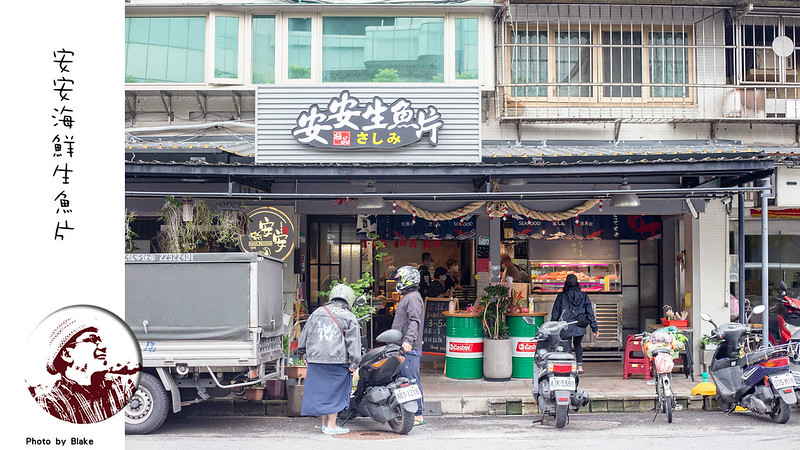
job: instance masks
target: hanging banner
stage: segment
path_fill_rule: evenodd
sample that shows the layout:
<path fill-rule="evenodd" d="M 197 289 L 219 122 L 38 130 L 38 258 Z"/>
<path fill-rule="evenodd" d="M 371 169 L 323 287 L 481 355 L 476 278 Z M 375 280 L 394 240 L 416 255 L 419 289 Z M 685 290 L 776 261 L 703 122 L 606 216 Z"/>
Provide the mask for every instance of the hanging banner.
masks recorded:
<path fill-rule="evenodd" d="M 240 247 L 242 251 L 261 253 L 284 261 L 292 252 L 295 240 L 295 230 L 292 222 L 284 212 L 272 207 L 262 207 L 252 210 L 248 215 L 249 221 L 247 232 L 240 239 Z"/>
<path fill-rule="evenodd" d="M 526 218 L 518 215 L 512 215 L 511 218 L 515 239 L 543 239 L 547 240 L 568 239 L 616 239 L 652 240 L 660 238 L 662 233 L 661 217 L 649 215 L 631 215 L 627 216 L 611 215 L 591 215 L 579 216 L 577 220 L 573 218 L 568 220 L 546 221 Z"/>
<path fill-rule="evenodd" d="M 476 238 L 475 215 L 464 216 L 463 220 L 459 218 L 450 220 L 430 221 L 409 215 L 359 215 L 357 235 L 360 240 L 375 239 L 402 240 L 467 240 Z"/>

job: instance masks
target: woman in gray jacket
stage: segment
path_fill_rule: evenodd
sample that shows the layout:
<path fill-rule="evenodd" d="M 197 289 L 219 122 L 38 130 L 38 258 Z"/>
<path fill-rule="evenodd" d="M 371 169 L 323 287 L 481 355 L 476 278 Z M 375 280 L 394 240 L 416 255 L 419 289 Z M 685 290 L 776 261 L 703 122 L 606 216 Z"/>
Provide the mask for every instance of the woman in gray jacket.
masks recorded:
<path fill-rule="evenodd" d="M 357 369 L 361 359 L 361 337 L 358 322 L 351 310 L 355 300 L 354 292 L 348 285 L 340 284 L 333 287 L 330 294 L 331 301 L 314 311 L 304 327 L 298 342 L 298 351 L 305 354 L 308 367 L 301 411 L 303 416 L 322 416 L 322 433 L 334 435 L 348 433 L 349 429 L 337 426 L 336 422 L 337 414 L 348 407 L 352 386 L 352 373 Z"/>

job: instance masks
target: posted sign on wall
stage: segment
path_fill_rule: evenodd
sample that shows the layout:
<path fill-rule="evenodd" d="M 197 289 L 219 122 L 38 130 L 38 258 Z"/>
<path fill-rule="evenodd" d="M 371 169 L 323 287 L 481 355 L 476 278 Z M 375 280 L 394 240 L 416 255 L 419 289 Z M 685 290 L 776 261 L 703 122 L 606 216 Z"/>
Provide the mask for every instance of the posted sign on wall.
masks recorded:
<path fill-rule="evenodd" d="M 246 252 L 258 252 L 278 259 L 285 260 L 293 250 L 295 239 L 295 230 L 293 224 L 287 215 L 280 210 L 270 207 L 256 208 L 248 214 L 250 220 L 247 231 L 240 239 L 240 248 Z"/>
<path fill-rule="evenodd" d="M 255 159 L 257 164 L 319 163 L 378 163 L 382 164 L 465 163 L 479 163 L 481 159 L 481 94 L 479 86 L 453 85 L 448 86 L 412 84 L 396 85 L 326 85 L 310 86 L 288 85 L 260 85 L 256 87 L 256 146 Z"/>
<path fill-rule="evenodd" d="M 430 144 L 435 146 L 438 142 L 438 131 L 444 124 L 436 107 L 429 105 L 424 108 L 414 109 L 411 102 L 403 97 L 392 101 L 375 96 L 365 104 L 346 90 L 342 90 L 337 97 L 331 99 L 325 107 L 317 104 L 309 106 L 307 111 L 300 113 L 296 120 L 297 125 L 291 132 L 300 143 L 322 148 L 360 149 L 371 148 L 378 149 L 383 148 L 392 149 L 416 143 L 426 136 Z"/>

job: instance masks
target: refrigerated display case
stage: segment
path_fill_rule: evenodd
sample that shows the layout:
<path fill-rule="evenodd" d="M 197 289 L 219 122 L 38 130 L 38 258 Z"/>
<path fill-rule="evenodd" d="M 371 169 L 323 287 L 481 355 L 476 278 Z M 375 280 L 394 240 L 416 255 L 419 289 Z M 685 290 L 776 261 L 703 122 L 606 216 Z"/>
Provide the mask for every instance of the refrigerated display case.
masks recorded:
<path fill-rule="evenodd" d="M 531 280 L 531 298 L 535 311 L 549 313 L 545 320 L 554 320 L 548 317 L 558 293 L 562 291 L 567 275 L 572 274 L 576 275 L 583 291 L 589 294 L 594 308 L 600 334 L 598 339 L 588 332 L 583 342 L 583 348 L 622 348 L 622 319 L 621 315 L 622 293 L 620 261 L 616 260 L 572 261 L 542 261 L 530 260 L 529 265 Z"/>
<path fill-rule="evenodd" d="M 572 274 L 576 275 L 583 291 L 588 292 L 621 293 L 620 261 L 563 261 L 559 262 L 549 261 L 529 261 L 529 265 L 531 280 L 531 288 L 534 293 L 556 293 L 562 291 L 567 275 Z"/>

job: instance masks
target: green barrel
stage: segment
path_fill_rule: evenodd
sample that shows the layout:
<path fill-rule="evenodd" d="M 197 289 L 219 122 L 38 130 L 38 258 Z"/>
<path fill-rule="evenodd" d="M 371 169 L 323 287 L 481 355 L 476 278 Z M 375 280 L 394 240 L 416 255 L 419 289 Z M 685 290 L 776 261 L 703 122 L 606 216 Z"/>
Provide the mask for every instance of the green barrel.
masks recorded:
<path fill-rule="evenodd" d="M 483 377 L 483 333 L 478 316 L 454 316 L 444 313 L 447 317 L 446 322 L 446 376 L 457 379 L 479 379 Z"/>
<path fill-rule="evenodd" d="M 543 315 L 531 316 L 535 321 L 535 325 L 528 324 L 523 319 L 524 314 L 519 315 L 513 314 L 507 314 L 507 322 L 509 330 L 509 335 L 512 345 L 512 378 L 532 378 L 533 374 L 533 366 L 536 347 L 536 342 L 535 337 L 539 326 L 543 324 L 544 319 Z"/>

